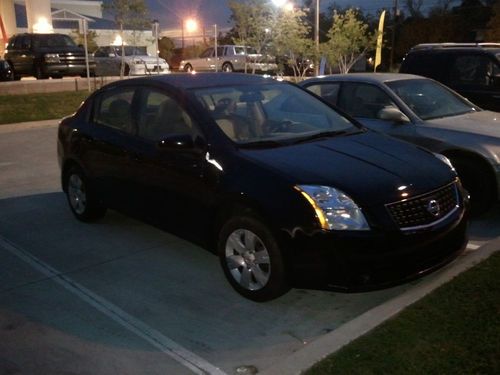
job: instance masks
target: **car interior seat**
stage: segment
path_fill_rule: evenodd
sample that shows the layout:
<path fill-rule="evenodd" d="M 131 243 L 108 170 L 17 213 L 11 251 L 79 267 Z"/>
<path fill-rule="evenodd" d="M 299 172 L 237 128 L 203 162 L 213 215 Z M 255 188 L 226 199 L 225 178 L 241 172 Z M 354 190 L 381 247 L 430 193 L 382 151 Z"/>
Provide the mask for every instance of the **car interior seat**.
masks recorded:
<path fill-rule="evenodd" d="M 133 130 L 131 114 L 130 108 L 130 104 L 127 100 L 123 99 L 116 99 L 110 103 L 106 122 L 111 126 L 118 129 L 129 132 Z"/>

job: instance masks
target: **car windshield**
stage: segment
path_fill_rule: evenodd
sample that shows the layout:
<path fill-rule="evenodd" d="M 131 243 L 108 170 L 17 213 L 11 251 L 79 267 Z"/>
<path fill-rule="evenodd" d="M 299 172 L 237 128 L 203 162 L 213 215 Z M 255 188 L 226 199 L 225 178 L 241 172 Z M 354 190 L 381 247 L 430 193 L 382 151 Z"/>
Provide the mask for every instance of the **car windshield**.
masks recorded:
<path fill-rule="evenodd" d="M 124 46 L 125 56 L 143 56 L 147 55 L 147 47 L 129 46 Z M 115 51 L 118 56 L 121 56 L 121 46 L 117 47 L 115 47 Z"/>
<path fill-rule="evenodd" d="M 358 127 L 330 107 L 294 85 L 275 82 L 265 84 L 202 88 L 193 90 L 196 97 L 209 112 L 222 131 L 232 140 L 238 144 L 243 145 L 277 146 L 322 137 L 332 136 L 338 134 L 347 134 L 359 131 Z"/>
<path fill-rule="evenodd" d="M 386 83 L 412 110 L 418 116 L 424 120 L 453 116 L 479 110 L 480 109 L 474 106 L 443 86 L 433 81 L 424 79 L 412 79 L 395 81 Z"/>
<path fill-rule="evenodd" d="M 76 46 L 76 45 L 72 38 L 66 35 L 54 34 L 48 35 L 40 35 L 33 39 L 33 46 L 37 48 L 42 47 L 72 47 Z"/>

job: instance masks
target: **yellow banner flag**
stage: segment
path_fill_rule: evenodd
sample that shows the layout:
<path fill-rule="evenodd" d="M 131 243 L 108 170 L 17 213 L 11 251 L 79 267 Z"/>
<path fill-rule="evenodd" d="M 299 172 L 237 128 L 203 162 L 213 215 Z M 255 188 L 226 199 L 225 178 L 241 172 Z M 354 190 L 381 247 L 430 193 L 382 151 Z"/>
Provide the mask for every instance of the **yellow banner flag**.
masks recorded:
<path fill-rule="evenodd" d="M 376 50 L 376 52 L 374 66 L 374 71 L 376 72 L 377 67 L 381 64 L 381 57 L 383 38 L 383 34 L 385 15 L 386 11 L 385 10 L 381 12 L 378 31 Z"/>

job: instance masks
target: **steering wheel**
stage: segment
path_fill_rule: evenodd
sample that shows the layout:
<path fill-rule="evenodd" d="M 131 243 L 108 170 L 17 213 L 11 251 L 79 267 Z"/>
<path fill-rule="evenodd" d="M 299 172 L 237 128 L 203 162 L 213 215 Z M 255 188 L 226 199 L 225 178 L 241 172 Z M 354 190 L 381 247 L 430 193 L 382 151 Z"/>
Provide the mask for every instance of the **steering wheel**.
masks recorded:
<path fill-rule="evenodd" d="M 286 121 L 276 122 L 272 122 L 267 124 L 267 129 L 269 133 L 280 132 L 289 132 L 290 128 L 293 123 L 293 122 L 289 120 L 284 120 Z"/>

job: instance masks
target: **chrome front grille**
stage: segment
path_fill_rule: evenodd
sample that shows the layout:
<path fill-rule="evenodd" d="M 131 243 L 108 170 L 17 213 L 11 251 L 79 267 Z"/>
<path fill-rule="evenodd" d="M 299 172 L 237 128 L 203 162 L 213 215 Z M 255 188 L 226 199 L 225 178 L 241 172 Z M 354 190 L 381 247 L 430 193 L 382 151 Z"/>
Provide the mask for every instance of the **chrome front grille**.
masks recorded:
<path fill-rule="evenodd" d="M 84 65 L 85 63 L 85 56 L 84 54 L 66 53 L 59 53 L 59 57 L 60 61 L 62 64 L 71 65 Z"/>
<path fill-rule="evenodd" d="M 458 183 L 454 182 L 436 190 L 416 197 L 386 205 L 390 215 L 399 228 L 403 230 L 412 230 L 431 225 L 442 220 L 449 215 L 460 206 L 457 184 Z"/>

